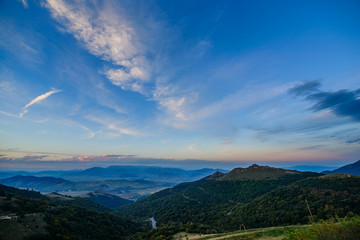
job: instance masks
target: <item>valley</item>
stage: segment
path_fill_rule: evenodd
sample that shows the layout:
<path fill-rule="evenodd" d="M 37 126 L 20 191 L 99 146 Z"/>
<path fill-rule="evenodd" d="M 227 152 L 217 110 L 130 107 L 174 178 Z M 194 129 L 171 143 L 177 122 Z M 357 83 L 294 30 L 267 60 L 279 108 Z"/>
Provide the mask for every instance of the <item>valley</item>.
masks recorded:
<path fill-rule="evenodd" d="M 16 219 L 25 219 L 34 216 L 42 227 L 31 231 L 23 231 L 25 235 L 45 235 L 59 233 L 65 235 L 87 239 L 90 235 L 97 239 L 95 231 L 86 237 L 66 227 L 69 220 L 80 229 L 88 225 L 81 225 L 79 216 L 93 216 L 93 224 L 106 215 L 124 227 L 124 223 L 132 225 L 130 229 L 122 228 L 121 235 L 113 239 L 127 239 L 131 240 L 152 239 L 283 239 L 290 233 L 307 226 L 310 222 L 309 210 L 315 222 L 336 217 L 343 218 L 360 214 L 360 176 L 341 173 L 326 174 L 311 172 L 302 172 L 253 164 L 246 168 L 236 168 L 226 173 L 216 170 L 211 174 L 196 181 L 177 184 L 172 186 L 167 183 L 152 182 L 147 180 L 109 180 L 86 182 L 74 182 L 59 178 L 49 177 L 15 176 L 1 180 L 1 184 L 11 184 L 18 187 L 31 189 L 26 190 L 0 185 L 0 191 L 3 197 L 0 202 L 2 216 L 16 216 Z M 157 189 L 157 191 L 148 196 L 131 200 L 120 197 L 123 193 L 113 194 L 120 189 L 127 189 L 128 193 L 137 193 L 151 189 Z M 74 197 L 64 194 L 60 191 L 43 194 L 29 190 L 36 188 L 44 190 L 54 189 L 59 190 L 64 189 L 78 191 L 88 190 L 90 192 Z M 9 219 L 5 224 L 15 221 L 10 227 L 23 229 L 23 225 L 18 225 L 19 220 Z M 100 227 L 105 235 L 113 231 L 115 226 Z"/>

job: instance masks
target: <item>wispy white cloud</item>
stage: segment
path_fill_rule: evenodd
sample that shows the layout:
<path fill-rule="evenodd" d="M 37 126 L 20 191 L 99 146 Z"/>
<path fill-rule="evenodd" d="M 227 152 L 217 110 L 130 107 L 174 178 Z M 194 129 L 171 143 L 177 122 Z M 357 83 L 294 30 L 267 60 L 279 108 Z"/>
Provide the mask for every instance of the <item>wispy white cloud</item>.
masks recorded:
<path fill-rule="evenodd" d="M 158 97 L 159 106 L 165 109 L 168 114 L 162 121 L 167 125 L 182 129 L 192 129 L 192 124 L 218 115 L 236 111 L 262 102 L 267 101 L 287 92 L 289 88 L 288 84 L 275 86 L 259 84 L 260 85 L 251 85 L 244 87 L 232 94 L 226 96 L 219 100 L 198 106 L 199 107 L 193 106 L 197 99 L 196 93 L 189 93 L 181 97 L 174 97 L 163 94 Z"/>
<path fill-rule="evenodd" d="M 73 129 L 81 129 L 85 131 L 85 135 L 84 133 L 79 133 L 79 139 L 82 140 L 91 139 L 95 137 L 97 132 L 94 131 L 87 127 L 86 127 L 78 122 L 71 119 L 63 118 L 56 118 L 58 119 L 53 119 L 33 120 L 33 122 L 40 123 L 51 122 L 56 124 L 65 126 L 69 127 Z"/>
<path fill-rule="evenodd" d="M 112 63 L 117 67 L 103 70 L 102 73 L 109 79 L 111 83 L 123 89 L 141 93 L 157 103 L 160 109 L 182 120 L 186 119 L 184 107 L 192 103 L 193 96 L 175 94 L 173 89 L 169 90 L 171 87 L 167 80 L 163 81 L 160 76 L 153 77 L 153 73 L 164 67 L 162 64 L 156 61 L 151 61 L 146 57 L 150 51 L 147 40 L 145 45 L 144 35 L 144 31 L 138 29 L 140 24 L 130 20 L 135 18 L 129 18 L 120 6 L 113 3 L 100 5 L 96 4 L 89 6 L 89 2 L 81 1 L 71 3 L 61 0 L 47 0 L 44 5 L 51 13 L 54 18 L 70 33 L 79 41 L 83 44 L 90 53 Z M 206 41 L 200 41 L 196 47 L 199 56 L 209 47 L 210 43 Z M 150 25 L 155 29 L 156 21 Z M 150 84 L 151 82 L 156 82 L 156 87 Z M 152 32 L 152 38 L 158 33 Z"/>
<path fill-rule="evenodd" d="M 132 128 L 121 126 L 125 124 L 123 124 L 108 119 L 100 118 L 92 116 L 87 116 L 88 119 L 94 122 L 98 123 L 102 125 L 107 129 L 110 130 L 110 134 L 109 136 L 113 137 L 117 137 L 121 135 L 139 136 L 143 135 L 140 132 Z"/>
<path fill-rule="evenodd" d="M 39 103 L 43 100 L 47 98 L 53 94 L 60 92 L 61 90 L 54 89 L 50 91 L 37 97 L 31 101 L 24 107 L 22 112 L 18 114 L 21 119 L 25 113 L 26 114 L 28 112 L 28 108 L 32 105 L 38 103 Z"/>
<path fill-rule="evenodd" d="M 22 3 L 25 8 L 28 8 L 28 5 L 27 0 L 21 0 Z"/>
<path fill-rule="evenodd" d="M 16 115 L 2 111 L 0 111 L 1 114 L 12 117 L 19 118 L 19 115 Z"/>
<path fill-rule="evenodd" d="M 125 90 L 130 90 L 138 92 L 143 92 L 142 84 L 150 78 L 150 69 L 144 54 L 143 48 L 137 38 L 136 32 L 119 8 L 115 10 L 105 4 L 101 7 L 97 5 L 91 8 L 83 1 L 79 1 L 71 4 L 62 0 L 47 0 L 44 6 L 48 8 L 54 18 L 65 27 L 68 32 L 72 34 L 78 40 L 88 49 L 90 53 L 112 63 L 118 67 L 104 71 L 107 78 L 115 85 L 119 86 Z"/>
<path fill-rule="evenodd" d="M 156 74 L 161 69 L 165 69 L 166 60 L 159 60 L 159 56 L 155 57 L 157 61 L 149 63 L 148 55 L 149 49 L 138 28 L 138 19 L 130 18 L 118 4 L 111 3 L 102 5 L 92 2 L 90 7 L 89 2 L 79 1 L 70 3 L 63 0 L 46 0 L 45 6 L 56 20 L 64 27 L 66 32 L 71 33 L 77 40 L 81 42 L 90 53 L 112 63 L 116 67 L 106 69 L 101 72 L 109 79 L 111 83 L 123 89 L 141 93 L 147 96 L 148 100 L 155 101 L 162 114 L 167 116 L 160 116 L 166 124 L 182 128 L 189 122 L 207 118 L 222 112 L 233 111 L 274 97 L 288 89 L 267 88 L 259 87 L 246 87 L 234 93 L 214 102 L 197 104 L 198 92 L 190 86 L 184 90 L 184 86 L 178 87 L 172 79 L 170 85 L 171 74 L 166 70 Z M 216 66 L 228 78 L 238 74 L 239 68 L 243 70 L 246 61 L 236 61 L 238 62 Z M 203 40 L 197 43 L 190 51 L 193 58 L 201 58 L 212 45 L 210 41 Z M 111 125 L 107 124 L 107 128 L 122 134 L 136 135 L 134 133 L 128 132 Z M 264 94 L 253 94 L 260 90 Z M 215 72 L 216 77 L 220 78 L 219 73 Z M 147 83 L 155 82 L 155 86 Z M 154 31 L 153 35 L 160 34 Z M 232 72 L 229 76 L 229 67 Z"/>
<path fill-rule="evenodd" d="M 290 86 L 286 85 L 276 86 L 266 86 L 262 85 L 245 87 L 242 89 L 231 95 L 229 95 L 219 101 L 208 105 L 198 111 L 197 111 L 192 114 L 192 118 L 198 119 L 202 119 L 216 114 L 222 112 L 237 110 L 275 97 L 286 92 Z"/>
<path fill-rule="evenodd" d="M 80 124 L 80 128 L 86 131 L 87 132 L 87 136 L 82 139 L 89 139 L 94 138 L 96 134 L 94 134 L 96 133 L 92 131 L 88 128 L 81 125 Z"/>
<path fill-rule="evenodd" d="M 54 89 L 50 91 L 35 98 L 27 104 L 24 106 L 23 111 L 18 114 L 19 115 L 9 113 L 2 111 L 0 111 L 1 114 L 17 118 L 21 118 L 28 112 L 28 108 L 34 104 L 39 103 L 43 100 L 47 98 L 53 94 L 60 92 L 62 91 L 60 90 Z"/>

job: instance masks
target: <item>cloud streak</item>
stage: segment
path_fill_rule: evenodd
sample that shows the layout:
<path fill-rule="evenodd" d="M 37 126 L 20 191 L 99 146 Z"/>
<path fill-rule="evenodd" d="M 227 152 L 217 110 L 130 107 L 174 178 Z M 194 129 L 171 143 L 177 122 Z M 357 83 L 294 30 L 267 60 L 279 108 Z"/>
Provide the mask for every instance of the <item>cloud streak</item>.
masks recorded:
<path fill-rule="evenodd" d="M 28 108 L 33 105 L 37 103 L 39 103 L 43 100 L 44 100 L 53 94 L 60 92 L 62 91 L 57 89 L 52 89 L 52 90 L 35 98 L 29 102 L 29 103 L 24 106 L 23 111 L 18 114 L 19 115 L 8 113 L 9 112 L 0 111 L 0 115 L 1 114 L 8 116 L 17 118 L 21 118 L 28 112 Z"/>
<path fill-rule="evenodd" d="M 351 143 L 349 144 L 354 143 L 359 143 L 360 145 L 360 138 L 356 138 L 358 139 L 354 139 L 346 141 L 346 143 Z"/>
<path fill-rule="evenodd" d="M 119 126 L 120 124 L 111 120 L 102 118 L 102 119 L 96 117 L 90 116 L 87 117 L 87 118 L 92 121 L 98 123 L 102 125 L 107 129 L 111 131 L 111 136 L 116 137 L 120 136 L 120 135 L 139 136 L 143 135 L 138 131 L 127 127 Z"/>
<path fill-rule="evenodd" d="M 25 8 L 28 8 L 28 5 L 27 0 L 21 0 L 22 3 Z"/>
<path fill-rule="evenodd" d="M 18 114 L 21 119 L 25 113 L 26 114 L 28 112 L 28 108 L 34 104 L 39 103 L 43 100 L 47 98 L 53 94 L 60 92 L 61 90 L 54 89 L 50 91 L 37 97 L 31 101 L 24 107 L 22 112 Z"/>
<path fill-rule="evenodd" d="M 293 88 L 289 89 L 289 93 L 298 96 L 305 96 L 304 100 L 311 102 L 313 104 L 311 108 L 313 111 L 332 110 L 336 115 L 344 117 L 350 117 L 354 120 L 358 122 L 360 121 L 360 89 L 353 90 L 342 90 L 331 92 L 320 91 L 320 84 L 319 80 L 313 80 L 315 81 L 306 82 Z"/>

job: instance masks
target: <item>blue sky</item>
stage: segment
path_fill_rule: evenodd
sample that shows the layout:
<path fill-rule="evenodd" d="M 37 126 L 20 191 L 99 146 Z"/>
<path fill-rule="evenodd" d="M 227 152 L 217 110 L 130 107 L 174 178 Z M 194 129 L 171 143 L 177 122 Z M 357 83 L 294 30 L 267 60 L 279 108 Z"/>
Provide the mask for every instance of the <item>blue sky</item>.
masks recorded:
<path fill-rule="evenodd" d="M 0 164 L 4 167 L 18 168 L 46 162 L 50 168 L 53 161 L 69 163 L 122 164 L 137 159 L 151 163 L 154 159 L 177 160 L 191 159 L 242 163 L 255 162 L 268 162 L 340 165 L 358 160 L 360 153 L 360 7 L 359 1 L 157 1 L 66 1 L 62 0 L 20 1 L 5 0 L 0 2 Z"/>

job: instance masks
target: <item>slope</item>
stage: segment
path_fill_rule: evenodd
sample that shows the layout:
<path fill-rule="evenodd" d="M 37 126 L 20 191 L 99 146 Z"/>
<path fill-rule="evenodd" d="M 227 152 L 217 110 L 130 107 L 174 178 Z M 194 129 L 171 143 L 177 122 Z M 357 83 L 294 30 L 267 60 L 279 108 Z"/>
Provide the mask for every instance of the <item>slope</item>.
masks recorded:
<path fill-rule="evenodd" d="M 99 204 L 112 209 L 127 204 L 131 203 L 134 201 L 127 200 L 112 194 L 110 194 L 102 190 L 95 190 L 97 191 L 90 192 L 86 194 L 80 196 L 80 198 L 83 198 L 88 199 Z"/>
<path fill-rule="evenodd" d="M 206 178 L 193 182 L 180 184 L 172 188 L 163 190 L 137 202 L 118 208 L 118 212 L 129 214 L 136 217 L 149 218 L 153 215 L 160 226 L 168 223 L 175 222 L 185 224 L 189 222 L 211 226 L 216 226 L 219 219 L 231 213 L 234 208 L 250 202 L 256 198 L 275 189 L 308 177 L 321 176 L 317 173 L 291 171 L 282 169 L 276 169 L 254 165 L 240 171 L 234 170 L 226 174 L 222 174 L 218 172 Z"/>
<path fill-rule="evenodd" d="M 321 173 L 327 174 L 336 173 L 343 173 L 347 174 L 360 175 L 360 160 L 357 161 L 357 162 L 350 164 L 344 166 L 334 170 L 330 171 L 325 171 Z"/>
<path fill-rule="evenodd" d="M 308 223 L 310 216 L 306 204 L 305 199 L 307 200 L 314 219 L 327 219 L 331 217 L 343 217 L 349 214 L 360 214 L 360 177 L 346 174 L 332 174 L 319 177 L 314 177 L 301 180 L 274 190 L 257 198 L 249 203 L 238 207 L 229 215 L 221 219 L 220 225 L 227 229 L 236 229 L 241 224 L 246 224 L 248 228 L 259 227 L 263 227 L 304 223 Z"/>
<path fill-rule="evenodd" d="M 10 239 L 10 237 L 19 237 L 17 239 L 76 239 L 125 239 L 127 236 L 136 232 L 145 230 L 142 225 L 128 218 L 117 216 L 109 212 L 104 213 L 88 209 L 88 208 L 70 205 L 68 206 L 60 205 L 50 200 L 46 197 L 43 199 L 36 199 L 23 197 L 29 195 L 35 195 L 30 191 L 20 190 L 5 186 L 0 185 L 2 191 L 0 191 L 0 215 L 10 218 L 6 220 L 2 220 L 0 227 L 5 226 L 8 230 L 1 231 L 0 239 Z M 17 232 L 22 233 L 15 236 L 13 232 Z M 40 227 L 33 223 L 42 224 Z M 21 193 L 19 195 L 13 193 Z M 8 231 L 10 228 L 12 232 Z"/>

